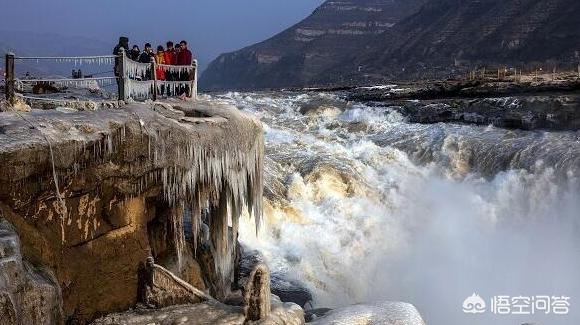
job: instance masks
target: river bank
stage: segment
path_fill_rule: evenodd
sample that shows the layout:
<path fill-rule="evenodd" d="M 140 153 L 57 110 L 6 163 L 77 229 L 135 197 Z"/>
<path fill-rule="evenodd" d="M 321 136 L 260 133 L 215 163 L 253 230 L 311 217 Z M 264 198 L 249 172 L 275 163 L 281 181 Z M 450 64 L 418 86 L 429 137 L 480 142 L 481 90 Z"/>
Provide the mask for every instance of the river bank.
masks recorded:
<path fill-rule="evenodd" d="M 360 87 L 346 90 L 344 96 L 347 100 L 358 101 L 374 106 L 388 105 L 395 108 L 413 123 L 432 123 L 449 122 L 482 125 L 492 125 L 498 127 L 528 130 L 538 129 L 559 131 L 580 129 L 580 80 L 573 77 L 568 77 L 557 80 L 538 80 L 525 82 L 505 81 L 447 81 L 421 82 L 387 86 L 369 87 Z"/>

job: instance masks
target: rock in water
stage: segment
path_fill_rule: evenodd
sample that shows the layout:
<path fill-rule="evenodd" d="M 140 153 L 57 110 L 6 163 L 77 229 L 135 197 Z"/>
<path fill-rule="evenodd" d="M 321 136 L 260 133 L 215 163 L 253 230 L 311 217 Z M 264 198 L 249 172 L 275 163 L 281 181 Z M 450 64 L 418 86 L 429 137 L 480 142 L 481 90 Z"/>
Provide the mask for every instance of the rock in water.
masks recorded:
<path fill-rule="evenodd" d="M 324 325 L 328 324 L 339 325 L 369 325 L 373 324 L 390 325 L 426 325 L 418 311 L 413 305 L 401 302 L 383 302 L 381 303 L 366 305 L 355 305 L 334 310 L 324 316 L 314 320 L 311 324 Z"/>
<path fill-rule="evenodd" d="M 305 312 L 305 318 L 306 322 L 311 322 L 319 318 L 324 316 L 333 310 L 329 308 L 315 308 L 317 309 L 313 309 L 307 310 Z"/>
<path fill-rule="evenodd" d="M 279 297 L 282 302 L 289 302 L 294 303 L 304 308 L 306 304 L 312 301 L 312 295 L 308 289 L 301 283 L 297 281 L 288 279 L 285 274 L 282 274 L 278 272 L 271 272 L 270 279 L 270 288 L 272 293 Z M 242 284 L 246 283 L 251 273 L 255 266 L 265 261 L 264 257 L 258 250 L 250 250 L 242 248 L 237 281 Z"/>

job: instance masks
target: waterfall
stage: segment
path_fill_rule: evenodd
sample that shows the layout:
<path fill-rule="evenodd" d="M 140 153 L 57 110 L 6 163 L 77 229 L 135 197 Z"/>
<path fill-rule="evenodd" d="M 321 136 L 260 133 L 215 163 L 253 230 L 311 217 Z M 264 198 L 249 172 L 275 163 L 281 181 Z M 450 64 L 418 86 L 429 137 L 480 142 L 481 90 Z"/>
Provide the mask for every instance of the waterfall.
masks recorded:
<path fill-rule="evenodd" d="M 534 321 L 561 325 L 580 320 L 578 313 L 566 318 L 535 314 L 534 318 L 514 315 L 504 317 L 490 314 L 474 319 L 460 312 L 463 301 L 475 292 L 487 297 L 498 295 L 524 296 L 547 295 L 577 297 L 580 293 L 580 284 L 575 275 L 580 263 L 580 200 L 580 138 L 578 132 L 554 132 L 507 130 L 493 127 L 452 124 L 415 124 L 407 122 L 395 109 L 345 102 L 338 95 L 323 93 L 226 93 L 219 97 L 260 118 L 265 125 L 267 189 L 264 213 L 265 225 L 256 237 L 253 225 L 242 220 L 240 235 L 242 242 L 263 252 L 271 268 L 305 284 L 313 293 L 316 307 L 339 307 L 356 303 L 383 300 L 395 300 L 413 303 L 430 324 L 510 324 Z"/>

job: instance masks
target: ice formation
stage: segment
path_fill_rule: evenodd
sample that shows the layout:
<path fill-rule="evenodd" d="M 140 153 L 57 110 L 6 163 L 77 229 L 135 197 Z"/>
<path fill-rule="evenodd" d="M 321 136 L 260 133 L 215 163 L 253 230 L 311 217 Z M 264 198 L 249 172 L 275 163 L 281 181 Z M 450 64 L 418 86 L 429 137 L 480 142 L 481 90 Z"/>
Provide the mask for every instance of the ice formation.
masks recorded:
<path fill-rule="evenodd" d="M 26 60 L 34 60 L 39 64 L 41 60 L 44 61 L 52 61 L 58 63 L 72 63 L 76 66 L 85 65 L 110 65 L 114 64 L 115 58 L 117 56 L 111 55 L 105 55 L 103 56 L 90 56 L 68 57 L 15 57 L 15 60 L 23 61 Z"/>
<path fill-rule="evenodd" d="M 125 92 L 130 97 L 136 99 L 147 99 L 152 97 L 153 93 L 162 94 L 166 92 L 175 93 L 180 89 L 188 87 L 193 88 L 193 97 L 196 97 L 196 76 L 193 80 L 181 81 L 177 81 L 155 80 L 153 71 L 159 69 L 173 74 L 180 78 L 186 76 L 192 76 L 196 74 L 197 64 L 195 60 L 193 65 L 187 66 L 159 65 L 155 64 L 136 62 L 123 55 L 123 63 L 124 69 L 123 74 L 127 79 L 125 88 Z M 97 78 L 81 78 L 77 79 L 63 78 L 39 79 L 16 79 L 16 85 L 19 90 L 24 90 L 27 85 L 43 83 L 47 83 L 59 87 L 96 89 L 115 84 L 117 77 L 101 77 Z M 114 65 L 116 56 L 88 56 L 86 57 L 17 57 L 14 59 L 22 61 L 28 60 L 45 61 L 51 61 L 59 63 L 74 63 L 75 66 L 86 64 L 109 65 Z"/>
<path fill-rule="evenodd" d="M 156 80 L 158 81 L 150 80 L 145 81 L 133 80 L 129 79 L 126 83 L 126 92 L 129 96 L 134 99 L 146 99 L 151 98 L 154 90 L 160 95 L 168 91 L 171 93 L 176 93 L 178 89 L 182 89 L 186 87 L 192 87 L 192 81 L 164 81 Z"/>
<path fill-rule="evenodd" d="M 192 243 L 195 248 L 204 228 L 210 228 L 210 245 L 220 288 L 226 288 L 233 278 L 232 261 L 237 239 L 239 220 L 244 211 L 255 218 L 257 226 L 260 222 L 262 210 L 264 144 L 260 124 L 253 119 L 242 117 L 236 110 L 229 108 L 212 107 L 211 111 L 220 116 L 227 117 L 228 122 L 218 127 L 211 127 L 203 122 L 199 127 L 165 118 L 139 104 L 133 104 L 120 111 L 97 111 L 86 120 L 81 117 L 58 115 L 59 123 L 47 124 L 45 128 L 37 128 L 43 136 L 35 140 L 44 144 L 48 138 L 54 147 L 56 170 L 48 172 L 46 176 L 55 177 L 55 184 L 67 184 L 71 176 L 78 175 L 87 166 L 112 162 L 127 170 L 122 176 L 127 178 L 131 185 L 123 188 L 122 192 L 127 198 L 139 196 L 156 184 L 162 188 L 162 195 L 159 199 L 165 201 L 168 209 L 169 223 L 172 229 L 166 241 L 175 247 L 179 265 L 186 250 L 186 241 L 184 233 L 184 209 L 192 210 Z M 104 131 L 81 138 L 58 129 L 57 125 L 70 123 L 73 118 L 75 125 L 86 123 L 92 128 Z M 67 241 L 66 227 L 62 227 L 61 234 L 63 243 Z M 210 217 L 202 220 L 202 212 L 207 208 Z M 21 128 L 29 141 L 30 133 L 27 128 Z M 67 197 L 66 189 L 61 188 L 65 202 Z M 9 141 L 10 146 L 16 146 L 20 141 Z M 38 124 L 33 118 L 32 123 Z"/>
<path fill-rule="evenodd" d="M 134 99 L 145 99 L 149 98 L 152 93 L 152 90 L 154 86 L 154 81 L 152 80 L 142 81 L 129 79 L 125 84 L 125 91 L 128 96 Z"/>
<path fill-rule="evenodd" d="M 142 79 L 149 75 L 152 68 L 151 64 L 147 63 L 141 63 L 125 58 L 124 61 L 124 66 L 125 68 L 124 75 L 130 79 L 136 80 L 137 79 Z"/>
<path fill-rule="evenodd" d="M 17 86 L 22 89 L 26 84 L 30 84 L 47 83 L 58 87 L 77 88 L 97 89 L 100 87 L 107 86 L 111 85 L 115 83 L 116 77 L 101 77 L 97 78 L 92 78 L 70 79 L 65 78 L 59 79 L 17 79 Z"/>
<path fill-rule="evenodd" d="M 124 63 L 125 69 L 125 76 L 131 79 L 140 79 L 145 78 L 150 75 L 151 70 L 153 66 L 157 69 L 158 68 L 165 72 L 169 72 L 178 76 L 179 77 L 190 75 L 195 72 L 196 64 L 188 66 L 177 66 L 173 65 L 142 63 L 134 61 L 125 57 Z"/>
<path fill-rule="evenodd" d="M 399 302 L 387 302 L 389 301 L 366 305 L 356 305 L 337 309 L 332 311 L 323 317 L 316 319 L 311 323 L 316 325 L 337 324 L 374 324 L 395 325 L 399 324 L 414 325 L 425 325 L 425 323 L 415 306 L 407 303 Z"/>
<path fill-rule="evenodd" d="M 251 150 L 220 150 L 195 143 L 190 143 L 181 148 L 169 148 L 164 145 L 157 145 L 153 148 L 152 157 L 154 162 L 160 159 L 164 159 L 169 154 L 175 157 L 173 166 L 165 168 L 161 171 L 161 179 L 163 184 L 165 199 L 170 205 L 178 207 L 183 203 L 192 210 L 192 234 L 193 246 L 196 247 L 203 223 L 201 210 L 208 208 L 211 210 L 209 223 L 211 240 L 213 245 L 215 265 L 223 285 L 227 283 L 228 279 L 232 273 L 232 252 L 235 247 L 240 218 L 245 207 L 249 214 L 255 218 L 257 227 L 260 222 L 262 207 L 261 203 L 263 183 L 262 175 L 263 161 L 263 143 L 260 136 Z M 174 223 L 180 237 L 174 239 L 178 250 L 178 257 L 182 254 L 179 250 L 183 247 L 183 213 L 175 215 Z M 181 207 L 176 211 L 184 211 Z"/>
<path fill-rule="evenodd" d="M 177 89 L 187 87 L 191 87 L 191 81 L 156 81 L 156 85 L 157 91 L 158 94 L 162 94 L 163 90 L 168 91 L 168 89 L 171 93 L 175 93 Z"/>
<path fill-rule="evenodd" d="M 171 65 L 160 64 L 155 66 L 161 69 L 165 72 L 169 72 L 173 74 L 177 74 L 179 76 L 190 75 L 194 72 L 196 68 L 196 64 L 191 66 L 179 66 Z"/>
<path fill-rule="evenodd" d="M 99 87 L 109 86 L 115 83 L 116 77 L 100 77 L 94 78 L 80 78 L 79 79 L 63 78 L 20 79 L 16 79 L 16 86 L 20 91 L 24 90 L 26 86 L 35 84 L 44 83 L 59 87 L 76 88 L 99 89 Z M 104 56 L 90 56 L 68 57 L 15 57 L 15 61 L 35 61 L 38 63 L 46 61 L 51 61 L 57 63 L 65 63 L 74 64 L 74 66 L 87 65 L 114 65 L 116 56 L 110 55 Z"/>

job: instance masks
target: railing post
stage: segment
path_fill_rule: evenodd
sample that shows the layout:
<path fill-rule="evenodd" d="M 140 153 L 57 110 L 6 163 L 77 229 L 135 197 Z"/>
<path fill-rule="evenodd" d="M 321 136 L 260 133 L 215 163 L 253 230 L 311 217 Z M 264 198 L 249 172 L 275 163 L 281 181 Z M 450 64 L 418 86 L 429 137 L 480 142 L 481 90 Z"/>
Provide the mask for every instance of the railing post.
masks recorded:
<path fill-rule="evenodd" d="M 6 99 L 10 104 L 14 104 L 15 100 L 15 77 L 14 64 L 15 54 L 11 52 L 6 54 L 5 67 L 5 74 L 6 72 L 5 81 L 5 91 Z"/>
<path fill-rule="evenodd" d="M 193 72 L 190 76 L 191 80 L 190 81 L 190 98 L 196 100 L 198 91 L 197 86 L 198 73 L 197 68 L 197 60 L 193 60 L 192 64 L 192 68 Z"/>
<path fill-rule="evenodd" d="M 153 56 L 151 64 L 153 77 L 153 86 L 152 97 L 153 101 L 156 101 L 157 99 L 157 79 L 156 62 L 156 58 L 154 57 Z"/>
<path fill-rule="evenodd" d="M 124 48 L 120 48 L 120 53 L 121 57 L 119 63 L 120 67 L 119 68 L 119 74 L 118 76 L 119 80 L 118 95 L 118 99 L 124 101 L 128 99 L 126 88 L 127 84 L 126 65 L 126 53 Z"/>

